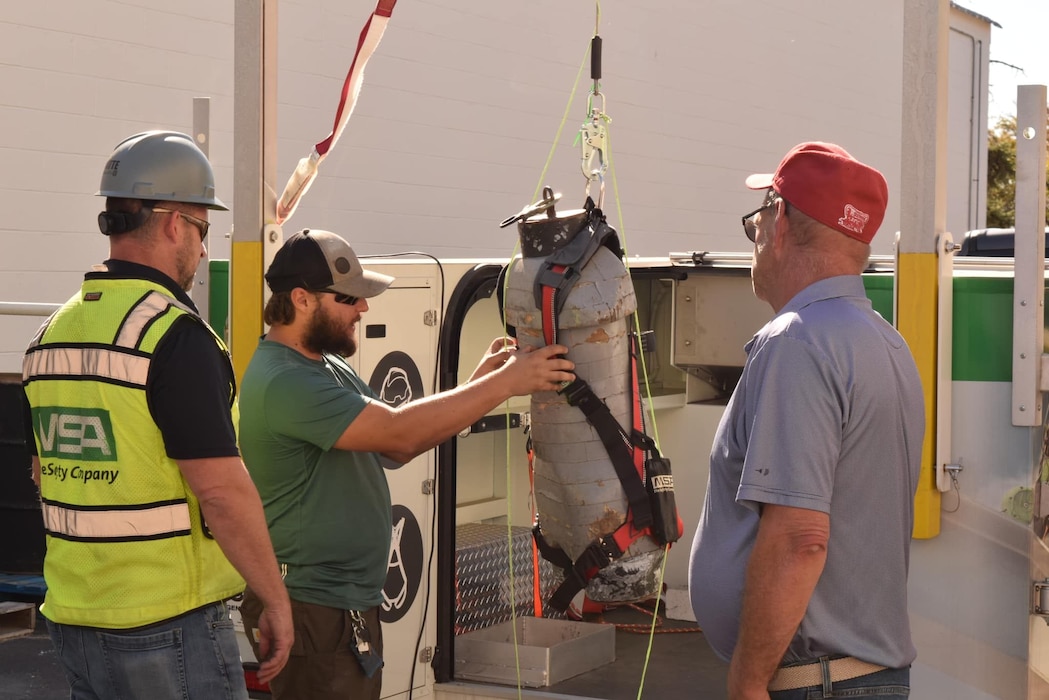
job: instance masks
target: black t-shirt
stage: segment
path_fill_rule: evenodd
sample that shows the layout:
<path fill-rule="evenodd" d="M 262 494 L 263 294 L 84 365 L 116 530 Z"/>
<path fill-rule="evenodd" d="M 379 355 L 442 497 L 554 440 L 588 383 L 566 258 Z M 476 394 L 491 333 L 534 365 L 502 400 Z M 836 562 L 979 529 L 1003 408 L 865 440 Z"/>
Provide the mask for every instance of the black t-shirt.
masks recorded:
<path fill-rule="evenodd" d="M 152 358 L 146 384 L 146 397 L 151 415 L 162 435 L 168 458 L 179 460 L 235 456 L 239 455 L 231 413 L 232 395 L 235 380 L 230 362 L 202 322 L 185 316 L 176 321 L 158 344 Z M 169 294 L 194 309 L 193 301 L 170 278 L 153 268 L 125 261 L 107 260 L 108 272 L 88 272 L 87 279 L 143 279 L 163 285 Z M 27 445 L 31 454 L 37 455 L 28 400 L 24 399 L 24 404 Z"/>

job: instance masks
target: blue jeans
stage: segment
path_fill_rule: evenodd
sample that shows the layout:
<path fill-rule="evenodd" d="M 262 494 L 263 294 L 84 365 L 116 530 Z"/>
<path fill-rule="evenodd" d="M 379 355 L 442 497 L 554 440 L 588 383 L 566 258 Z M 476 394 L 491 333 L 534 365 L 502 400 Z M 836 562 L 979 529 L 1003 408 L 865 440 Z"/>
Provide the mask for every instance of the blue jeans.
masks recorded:
<path fill-rule="evenodd" d="M 206 699 L 247 700 L 248 696 L 233 626 L 224 602 L 218 602 L 162 622 L 128 631 L 76 626 L 47 622 L 49 633 L 70 685 L 70 700 L 108 700 L 112 699 L 187 700 Z"/>
<path fill-rule="evenodd" d="M 863 698 L 867 700 L 891 700 L 909 697 L 910 667 L 899 669 L 887 669 L 853 679 L 831 683 L 826 689 L 821 685 L 782 691 L 770 692 L 770 700 L 818 700 L 828 698 Z"/>

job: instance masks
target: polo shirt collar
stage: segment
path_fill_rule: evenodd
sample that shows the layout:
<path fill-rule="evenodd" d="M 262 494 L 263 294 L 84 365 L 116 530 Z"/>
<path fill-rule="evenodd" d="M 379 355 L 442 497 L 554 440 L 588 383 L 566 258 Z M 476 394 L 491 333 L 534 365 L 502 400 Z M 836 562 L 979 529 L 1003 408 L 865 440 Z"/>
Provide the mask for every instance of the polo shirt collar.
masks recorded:
<path fill-rule="evenodd" d="M 815 302 L 842 297 L 865 297 L 866 294 L 862 279 L 859 275 L 843 275 L 823 279 L 813 283 L 799 292 L 782 308 L 777 316 L 788 313 L 794 313 Z"/>

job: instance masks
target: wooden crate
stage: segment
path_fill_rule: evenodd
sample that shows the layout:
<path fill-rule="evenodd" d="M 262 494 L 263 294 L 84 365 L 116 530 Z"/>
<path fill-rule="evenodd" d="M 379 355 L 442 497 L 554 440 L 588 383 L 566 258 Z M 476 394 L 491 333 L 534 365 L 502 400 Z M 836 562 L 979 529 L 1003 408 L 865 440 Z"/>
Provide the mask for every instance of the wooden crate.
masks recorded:
<path fill-rule="evenodd" d="M 0 601 L 0 641 L 26 636 L 32 634 L 35 628 L 36 604 L 27 602 L 5 601 Z"/>

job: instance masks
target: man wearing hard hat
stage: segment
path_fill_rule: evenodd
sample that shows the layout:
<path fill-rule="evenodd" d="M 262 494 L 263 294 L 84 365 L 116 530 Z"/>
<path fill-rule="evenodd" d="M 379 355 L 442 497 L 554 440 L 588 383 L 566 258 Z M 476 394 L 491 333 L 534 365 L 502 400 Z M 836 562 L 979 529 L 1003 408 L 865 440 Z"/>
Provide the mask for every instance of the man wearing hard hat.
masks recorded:
<path fill-rule="evenodd" d="M 44 564 L 47 592 L 41 611 L 76 698 L 247 698 L 236 638 L 224 600 L 242 591 L 246 580 L 266 606 L 259 627 L 262 660 L 259 677 L 267 681 L 285 665 L 293 639 L 290 606 L 267 533 L 261 502 L 239 456 L 235 430 L 237 410 L 233 369 L 224 343 L 201 318 L 187 293 L 204 250 L 209 210 L 227 209 L 215 194 L 213 168 L 188 135 L 151 130 L 120 142 L 104 167 L 98 194 L 106 197 L 106 208 L 98 217 L 99 230 L 110 238 L 110 258 L 87 274 L 80 290 L 43 324 L 24 356 L 23 375 L 32 432 L 33 476 L 40 489 L 47 546 Z"/>

